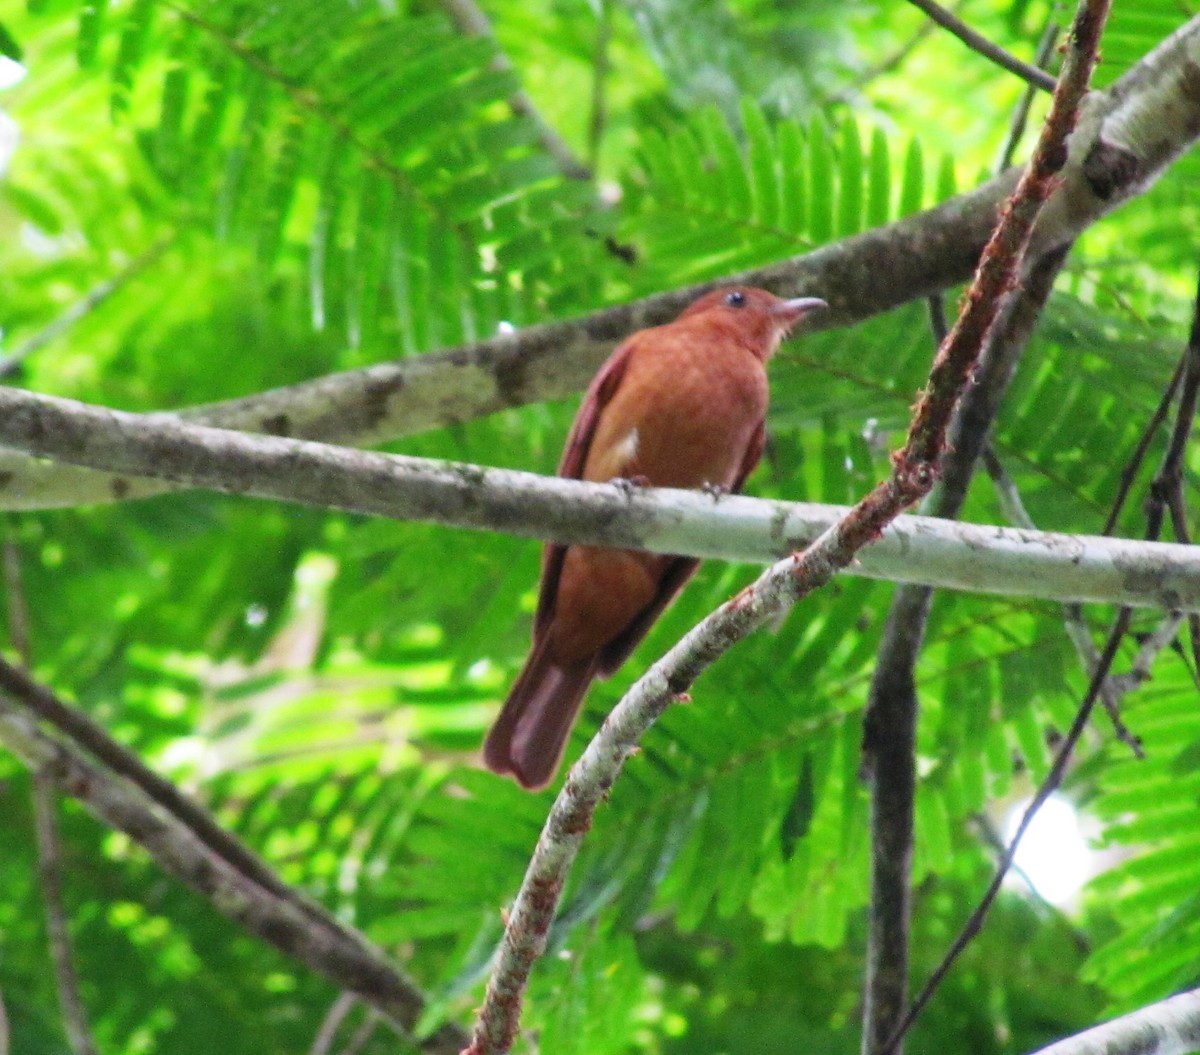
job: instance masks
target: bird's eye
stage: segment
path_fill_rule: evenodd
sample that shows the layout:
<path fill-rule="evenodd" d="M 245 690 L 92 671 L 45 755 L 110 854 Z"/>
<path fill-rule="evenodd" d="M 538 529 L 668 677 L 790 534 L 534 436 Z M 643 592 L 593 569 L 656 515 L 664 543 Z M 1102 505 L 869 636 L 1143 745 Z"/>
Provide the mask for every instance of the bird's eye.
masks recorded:
<path fill-rule="evenodd" d="M 746 298 L 744 293 L 740 291 L 732 291 L 725 296 L 725 301 L 728 306 L 735 308 L 739 308 L 744 306 L 746 302 Z"/>

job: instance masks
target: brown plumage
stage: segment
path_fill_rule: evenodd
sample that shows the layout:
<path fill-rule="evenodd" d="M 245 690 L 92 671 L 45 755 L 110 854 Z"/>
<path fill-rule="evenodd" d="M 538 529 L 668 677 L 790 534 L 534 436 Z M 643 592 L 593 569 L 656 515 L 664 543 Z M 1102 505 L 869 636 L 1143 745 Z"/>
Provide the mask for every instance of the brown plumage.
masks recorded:
<path fill-rule="evenodd" d="M 731 287 L 712 291 L 689 306 L 673 323 L 637 332 L 619 346 L 589 386 L 569 436 L 559 469 L 559 476 L 602 482 L 622 478 L 661 487 L 690 488 L 713 486 L 738 491 L 761 457 L 768 395 L 765 365 L 793 324 L 824 302 L 811 297 L 785 301 L 757 288 Z M 698 560 L 633 551 L 551 544 L 546 546 L 532 650 L 483 746 L 485 763 L 497 773 L 511 773 L 525 788 L 542 788 L 553 778 L 578 709 L 593 678 L 610 676 L 625 660 L 696 569 Z"/>

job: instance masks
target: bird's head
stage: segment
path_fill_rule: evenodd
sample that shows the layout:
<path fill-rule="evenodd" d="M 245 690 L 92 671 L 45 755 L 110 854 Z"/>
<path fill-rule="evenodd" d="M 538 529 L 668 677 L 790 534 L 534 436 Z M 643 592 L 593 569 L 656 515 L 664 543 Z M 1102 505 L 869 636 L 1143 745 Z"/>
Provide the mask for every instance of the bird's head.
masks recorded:
<path fill-rule="evenodd" d="M 813 311 L 827 307 L 826 302 L 818 298 L 806 297 L 784 300 L 762 289 L 746 286 L 734 286 L 715 289 L 696 300 L 680 316 L 680 320 L 703 316 L 705 320 L 736 336 L 739 341 L 750 346 L 759 357 L 765 360 L 771 356 L 796 323 Z"/>

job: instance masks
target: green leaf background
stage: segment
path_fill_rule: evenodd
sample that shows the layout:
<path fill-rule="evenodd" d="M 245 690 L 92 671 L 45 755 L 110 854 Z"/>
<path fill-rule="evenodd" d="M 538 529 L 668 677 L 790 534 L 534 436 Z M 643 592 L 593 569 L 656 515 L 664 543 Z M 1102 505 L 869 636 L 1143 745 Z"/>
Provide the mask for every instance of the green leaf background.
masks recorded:
<path fill-rule="evenodd" d="M 489 4 L 497 42 L 463 38 L 436 4 L 40 1 L 4 17 L 3 51 L 28 66 L 26 80 L 0 97 L 22 136 L 0 184 L 0 323 L 29 388 L 125 408 L 164 409 L 243 395 L 346 368 L 440 348 L 779 260 L 927 207 L 993 170 L 1022 86 L 939 34 L 921 36 L 918 12 L 886 4 L 711 2 L 540 0 Z M 190 493 L 117 506 L 11 516 L 6 531 L 19 547 L 36 673 L 200 798 L 279 870 L 394 953 L 431 996 L 422 1029 L 468 1018 L 548 803 L 478 769 L 477 744 L 526 651 L 539 554 L 529 541 Z M 525 1023 L 548 1053 L 856 1051 L 867 894 L 867 801 L 858 774 L 861 718 L 890 587 L 846 578 L 733 651 L 652 731 L 590 833 L 528 1000 Z M 1097 720 L 1066 790 L 1095 822 L 1112 863 L 1067 914 L 1011 889 L 916 1030 L 912 1050 L 1021 1051 L 1194 983 L 1200 974 L 1196 683 L 1188 659 L 1167 650 L 1124 712 L 1149 754 L 1137 762 Z M 1023 362 L 993 439 L 1036 524 L 1062 532 L 1098 532 L 1126 461 L 1174 368 L 1189 316 L 1200 208 L 1200 162 L 1193 151 L 1144 196 L 1081 238 Z M 936 599 L 921 664 L 913 977 L 929 973 L 986 883 L 993 855 L 978 828 L 1047 772 L 1050 734 L 1067 726 L 1085 682 L 1055 605 L 946 594 Z M 335 995 L 326 984 L 239 932 L 130 845 L 65 805 L 66 895 L 85 996 L 101 1051 L 305 1051 Z M 923 305 L 789 344 L 772 367 L 771 447 L 748 490 L 799 501 L 852 502 L 882 475 L 933 352 Z M 66 1051 L 49 971 L 25 772 L 0 757 L 0 982 L 17 1052 Z M 404 453 L 552 471 L 574 407 L 569 401 L 499 414 L 393 444 Z M 648 661 L 755 573 L 710 563 L 622 672 L 594 690 L 568 752 L 574 753 Z M 1171 0 L 1116 5 L 1097 82 L 1110 83 L 1186 18 Z M 963 10 L 974 26 L 1027 58 L 1055 8 L 1038 0 L 977 0 Z M 590 182 L 561 176 L 532 121 L 506 104 L 519 85 L 597 174 Z M 24 355 L 28 342 L 99 286 L 117 288 L 64 334 Z M 964 518 L 1003 522 L 992 486 L 974 484 Z M 607 33 L 603 134 L 592 134 L 597 47 Z M 377 1028 L 364 1051 L 397 1051 L 395 1038 Z M 1136 500 L 1118 529 L 1141 533 Z M 1087 612 L 1097 639 L 1111 613 Z"/>

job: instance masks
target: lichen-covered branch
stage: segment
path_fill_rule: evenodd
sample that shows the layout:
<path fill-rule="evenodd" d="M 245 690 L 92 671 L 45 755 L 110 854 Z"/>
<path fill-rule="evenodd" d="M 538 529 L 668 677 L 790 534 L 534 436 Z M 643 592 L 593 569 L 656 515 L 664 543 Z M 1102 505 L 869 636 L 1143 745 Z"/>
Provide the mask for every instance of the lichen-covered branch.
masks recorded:
<path fill-rule="evenodd" d="M 230 428 L 363 446 L 467 420 L 502 409 L 563 397 L 582 389 L 616 342 L 635 330 L 671 320 L 708 285 L 680 288 L 574 320 L 541 324 L 458 348 L 329 376 L 237 400 L 180 412 L 188 420 Z M 1090 94 L 1057 190 L 1039 220 L 1031 252 L 1038 257 L 1069 241 L 1109 211 L 1143 191 L 1200 137 L 1200 93 L 1195 90 L 1195 70 L 1200 61 L 1200 19 L 1197 15 L 1105 91 Z M 757 284 L 787 297 L 817 292 L 832 305 L 815 326 L 845 326 L 968 280 L 1015 176 L 1012 171 L 924 212 L 761 269 L 730 275 L 723 280 Z M 33 461 L 16 452 L 0 451 L 0 509 L 25 509 L 86 504 L 143 496 L 166 489 L 162 483 Z"/>
<path fill-rule="evenodd" d="M 1174 996 L 1050 1045 L 1038 1051 L 1033 1055 L 1187 1055 L 1200 1049 L 1200 988 Z"/>
<path fill-rule="evenodd" d="M 847 511 L 845 507 L 783 502 L 662 489 L 630 489 L 478 466 L 390 455 L 190 425 L 166 415 L 136 415 L 0 387 L 0 442 L 66 461 L 235 494 L 283 500 L 365 514 L 503 532 L 570 543 L 588 543 L 718 559 L 766 563 L 808 545 Z M 1200 552 L 1196 548 L 958 524 L 920 517 L 902 517 L 846 572 L 942 588 L 1069 601 L 1111 603 L 1200 611 Z"/>

